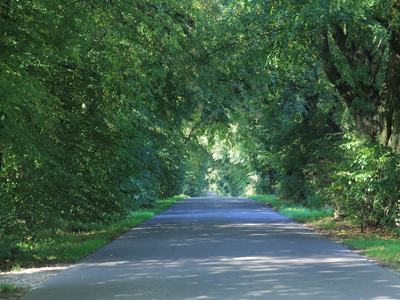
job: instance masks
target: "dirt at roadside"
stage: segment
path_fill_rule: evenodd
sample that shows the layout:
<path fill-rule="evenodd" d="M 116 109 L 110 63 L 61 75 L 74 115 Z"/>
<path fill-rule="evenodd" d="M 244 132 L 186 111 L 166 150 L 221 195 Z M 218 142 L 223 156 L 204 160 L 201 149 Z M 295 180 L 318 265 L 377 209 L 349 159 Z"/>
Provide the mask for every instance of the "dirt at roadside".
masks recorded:
<path fill-rule="evenodd" d="M 22 269 L 17 271 L 1 272 L 0 275 L 0 283 L 7 283 L 19 287 L 14 291 L 0 291 L 0 300 L 15 300 L 19 299 L 27 293 L 33 289 L 39 286 L 52 277 L 53 277 L 70 266 L 71 265 L 55 265 L 55 266 L 36 268 Z"/>

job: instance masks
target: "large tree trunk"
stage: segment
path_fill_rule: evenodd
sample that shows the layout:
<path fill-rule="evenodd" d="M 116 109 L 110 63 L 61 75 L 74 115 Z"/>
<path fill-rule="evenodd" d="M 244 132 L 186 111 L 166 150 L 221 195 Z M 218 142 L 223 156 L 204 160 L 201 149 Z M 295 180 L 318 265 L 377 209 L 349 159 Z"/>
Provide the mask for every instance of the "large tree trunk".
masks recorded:
<path fill-rule="evenodd" d="M 386 74 L 385 82 L 382 88 L 382 96 L 383 100 L 380 109 L 379 123 L 380 123 L 379 141 L 385 145 L 400 151 L 400 72 L 400 55 L 393 49 L 391 49 L 390 53 L 388 66 Z"/>
<path fill-rule="evenodd" d="M 400 151 L 400 37 L 400 32 L 393 27 L 391 31 L 391 37 L 389 41 L 382 41 L 371 43 L 370 49 L 362 49 L 353 41 L 348 41 L 349 35 L 337 25 L 333 24 L 329 27 L 321 26 L 318 30 L 318 40 L 320 55 L 327 78 L 337 89 L 352 112 L 356 132 L 364 134 L 371 140 Z M 338 48 L 348 64 L 350 72 L 354 72 L 354 79 L 355 87 L 345 81 L 336 64 L 337 60 L 331 50 L 333 44 Z M 385 78 L 380 90 L 377 87 L 378 83 L 376 79 L 385 51 L 389 51 L 389 60 L 385 74 Z M 370 80 L 358 79 L 357 75 L 365 71 Z M 389 43 L 391 49 L 386 49 Z"/>

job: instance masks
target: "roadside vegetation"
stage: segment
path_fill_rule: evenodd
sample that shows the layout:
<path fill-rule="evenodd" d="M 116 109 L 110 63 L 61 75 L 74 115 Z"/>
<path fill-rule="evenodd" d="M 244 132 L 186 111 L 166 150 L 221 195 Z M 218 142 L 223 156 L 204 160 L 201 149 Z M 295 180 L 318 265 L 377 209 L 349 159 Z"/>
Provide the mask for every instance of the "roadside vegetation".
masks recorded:
<path fill-rule="evenodd" d="M 371 257 L 378 260 L 382 264 L 396 270 L 400 270 L 400 238 L 399 231 L 382 228 L 368 228 L 361 232 L 361 225 L 353 219 L 344 217 L 334 218 L 332 210 L 328 208 L 309 208 L 296 204 L 289 200 L 280 200 L 276 195 L 252 195 L 244 197 L 265 203 L 269 207 L 286 217 L 294 220 L 305 225 L 313 230 L 340 242 L 352 249 L 357 250 L 362 250 L 365 256 Z"/>
<path fill-rule="evenodd" d="M 0 284 L 0 299 L 5 300 L 15 300 L 20 298 L 24 295 L 25 295 L 28 290 L 7 282 L 4 282 Z"/>
<path fill-rule="evenodd" d="M 388 236 L 399 235 L 400 205 L 400 72 L 400 2 L 376 0 L 263 1 L 172 0 L 128 1 L 5 0 L 0 2 L 0 154 L 0 261 L 7 265 L 74 260 L 109 240 L 112 236 L 130 226 L 131 212 L 143 208 L 149 214 L 159 200 L 182 194 L 192 197 L 202 196 L 207 189 L 217 191 L 219 196 L 261 195 L 279 193 L 280 197 L 297 204 L 273 204 L 283 214 L 326 230 L 344 232 L 343 239 L 350 240 L 349 231 Z M 332 213 L 343 218 L 334 219 Z"/>
<path fill-rule="evenodd" d="M 0 284 L 0 293 L 14 292 L 15 291 L 19 288 L 18 287 L 12 284 L 5 282 Z"/>
<path fill-rule="evenodd" d="M 185 196 L 177 196 L 167 199 L 158 201 L 156 207 L 133 211 L 124 218 L 117 219 L 109 223 L 103 223 L 99 222 L 93 223 L 83 223 L 77 222 L 65 223 L 56 231 L 41 232 L 41 237 L 37 239 L 33 236 L 25 242 L 18 244 L 18 248 L 14 251 L 12 256 L 1 263 L 1 269 L 6 270 L 17 270 L 23 267 L 34 267 L 64 263 L 72 263 L 84 257 L 113 240 L 130 229 L 163 211 L 178 201 L 188 197 Z M 11 288 L 6 285 L 2 285 L 1 290 L 5 291 Z"/>

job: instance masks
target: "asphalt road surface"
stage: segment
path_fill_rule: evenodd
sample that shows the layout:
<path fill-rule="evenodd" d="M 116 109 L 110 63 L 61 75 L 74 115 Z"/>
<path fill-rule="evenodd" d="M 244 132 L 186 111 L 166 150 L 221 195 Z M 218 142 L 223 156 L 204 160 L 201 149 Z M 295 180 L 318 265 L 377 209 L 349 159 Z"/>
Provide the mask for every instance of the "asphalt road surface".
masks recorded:
<path fill-rule="evenodd" d="M 22 300 L 44 300 L 48 299 L 67 300 L 137 299 L 159 300 L 236 299 L 338 299 L 343 300 L 400 299 L 400 279 L 348 249 L 270 210 L 259 202 L 242 198 L 216 198 L 211 194 L 206 198 L 191 198 L 180 201 L 162 213 L 143 223 L 111 243 L 100 249 L 48 281 L 22 298 Z"/>

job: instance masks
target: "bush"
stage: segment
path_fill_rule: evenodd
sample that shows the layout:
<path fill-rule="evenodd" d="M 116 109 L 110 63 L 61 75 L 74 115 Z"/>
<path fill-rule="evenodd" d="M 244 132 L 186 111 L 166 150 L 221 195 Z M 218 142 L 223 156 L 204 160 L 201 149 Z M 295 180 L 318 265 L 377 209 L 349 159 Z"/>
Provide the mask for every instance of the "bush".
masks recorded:
<path fill-rule="evenodd" d="M 318 161 L 309 166 L 310 181 L 317 195 L 325 197 L 328 203 L 334 207 L 338 213 L 346 215 L 357 221 L 361 226 L 361 231 L 366 226 L 386 226 L 393 229 L 398 225 L 400 197 L 400 155 L 392 149 L 381 145 L 368 143 L 354 135 L 350 135 L 336 142 L 330 151 L 320 151 L 315 153 Z"/>

